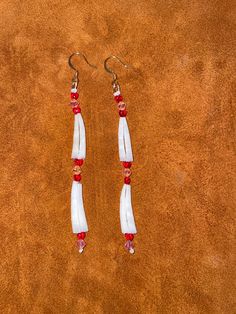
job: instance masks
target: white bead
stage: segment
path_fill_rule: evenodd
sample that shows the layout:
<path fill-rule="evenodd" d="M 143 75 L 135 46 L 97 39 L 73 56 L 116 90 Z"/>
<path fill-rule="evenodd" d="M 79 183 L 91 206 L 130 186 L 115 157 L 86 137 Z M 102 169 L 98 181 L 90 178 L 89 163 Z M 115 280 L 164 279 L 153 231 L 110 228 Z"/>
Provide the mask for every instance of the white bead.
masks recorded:
<path fill-rule="evenodd" d="M 130 254 L 134 254 L 135 252 L 134 248 L 131 248 L 129 251 Z"/>
<path fill-rule="evenodd" d="M 77 88 L 72 88 L 71 91 L 71 93 L 76 93 L 77 92 Z"/>
<path fill-rule="evenodd" d="M 112 94 L 115 96 L 119 96 L 121 94 L 120 91 L 121 90 L 118 90 Z"/>

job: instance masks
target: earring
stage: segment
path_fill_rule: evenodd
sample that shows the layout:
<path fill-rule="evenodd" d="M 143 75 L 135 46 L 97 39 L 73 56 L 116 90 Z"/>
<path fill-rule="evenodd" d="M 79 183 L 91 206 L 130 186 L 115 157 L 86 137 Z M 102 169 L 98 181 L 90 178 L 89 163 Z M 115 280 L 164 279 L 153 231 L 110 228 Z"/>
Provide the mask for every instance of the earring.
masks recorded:
<path fill-rule="evenodd" d="M 126 104 L 123 102 L 123 98 L 121 94 L 120 87 L 118 80 L 117 74 L 107 65 L 108 61 L 112 58 L 118 60 L 127 69 L 128 65 L 115 56 L 111 54 L 104 62 L 104 67 L 107 72 L 113 76 L 112 84 L 114 99 L 117 104 L 120 118 L 119 117 L 118 140 L 119 154 L 119 158 L 122 163 L 123 167 L 124 183 L 121 193 L 120 198 L 120 218 L 121 230 L 124 235 L 126 239 L 125 248 L 133 255 L 135 251 L 133 242 L 134 236 L 137 232 L 134 218 L 131 200 L 131 178 L 130 180 L 131 173 L 131 169 L 133 158 L 130 135 L 128 126 L 126 118 L 127 114 Z"/>
<path fill-rule="evenodd" d="M 88 228 L 83 202 L 82 190 L 81 177 L 81 168 L 84 162 L 86 155 L 86 140 L 84 123 L 82 118 L 80 104 L 78 100 L 79 96 L 78 90 L 79 78 L 79 72 L 72 63 L 72 58 L 75 56 L 82 56 L 86 63 L 91 67 L 96 68 L 96 66 L 90 64 L 85 56 L 80 52 L 75 52 L 69 57 L 68 61 L 69 65 L 75 72 L 72 81 L 71 95 L 70 93 L 71 100 L 70 104 L 72 108 L 72 112 L 74 113 L 74 127 L 73 142 L 72 153 L 71 157 L 73 160 L 74 165 L 73 168 L 73 180 L 71 194 L 71 213 L 72 229 L 73 233 L 77 234 L 77 245 L 80 253 L 82 253 L 86 244 L 84 240 L 87 232 L 88 232 Z"/>

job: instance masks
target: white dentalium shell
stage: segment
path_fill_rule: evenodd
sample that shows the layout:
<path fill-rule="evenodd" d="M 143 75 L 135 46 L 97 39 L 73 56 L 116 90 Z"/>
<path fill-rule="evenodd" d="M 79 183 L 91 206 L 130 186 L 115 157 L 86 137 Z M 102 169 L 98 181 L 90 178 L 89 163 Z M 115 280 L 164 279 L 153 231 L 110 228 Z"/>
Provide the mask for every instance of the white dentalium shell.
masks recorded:
<path fill-rule="evenodd" d="M 119 155 L 120 161 L 124 161 L 131 162 L 133 161 L 133 157 L 131 143 L 130 135 L 128 126 L 127 121 L 125 117 L 120 117 L 119 121 L 118 136 Z"/>
<path fill-rule="evenodd" d="M 85 159 L 86 155 L 86 145 L 85 132 L 85 128 L 84 124 L 83 119 L 80 113 L 74 115 L 74 130 L 73 141 L 72 156 L 71 154 L 72 159 Z"/>
<path fill-rule="evenodd" d="M 134 217 L 133 212 L 131 198 L 131 186 L 127 184 L 124 184 L 121 192 L 120 201 L 120 216 L 121 230 L 123 234 L 128 233 L 134 234 L 137 233 Z"/>
<path fill-rule="evenodd" d="M 88 231 L 88 227 L 86 218 L 83 204 L 82 189 L 82 184 L 78 182 L 74 181 L 73 181 L 72 185 L 71 196 L 71 215 L 72 227 L 73 233 L 87 232 Z"/>

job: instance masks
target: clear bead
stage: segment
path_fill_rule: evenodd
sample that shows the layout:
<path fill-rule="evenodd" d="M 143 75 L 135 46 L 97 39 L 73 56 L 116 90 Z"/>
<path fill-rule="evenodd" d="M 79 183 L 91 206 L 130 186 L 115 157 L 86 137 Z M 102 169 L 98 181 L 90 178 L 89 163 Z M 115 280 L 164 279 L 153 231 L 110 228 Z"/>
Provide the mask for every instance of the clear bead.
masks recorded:
<path fill-rule="evenodd" d="M 131 176 L 131 170 L 128 168 L 124 168 L 123 173 L 125 177 L 127 177 Z"/>
<path fill-rule="evenodd" d="M 82 172 L 80 166 L 74 166 L 73 171 L 74 174 L 80 174 Z"/>
<path fill-rule="evenodd" d="M 130 254 L 134 254 L 135 253 L 133 241 L 129 240 L 125 243 L 125 248 L 128 250 Z"/>
<path fill-rule="evenodd" d="M 79 105 L 77 100 L 71 100 L 70 104 L 72 107 L 73 108 L 77 107 Z"/>
<path fill-rule="evenodd" d="M 81 253 L 82 253 L 86 245 L 85 241 L 83 239 L 79 239 L 78 241 L 77 239 L 77 246 L 80 254 Z"/>
<path fill-rule="evenodd" d="M 126 106 L 124 102 L 119 102 L 118 104 L 118 108 L 119 110 L 123 110 L 127 107 Z"/>

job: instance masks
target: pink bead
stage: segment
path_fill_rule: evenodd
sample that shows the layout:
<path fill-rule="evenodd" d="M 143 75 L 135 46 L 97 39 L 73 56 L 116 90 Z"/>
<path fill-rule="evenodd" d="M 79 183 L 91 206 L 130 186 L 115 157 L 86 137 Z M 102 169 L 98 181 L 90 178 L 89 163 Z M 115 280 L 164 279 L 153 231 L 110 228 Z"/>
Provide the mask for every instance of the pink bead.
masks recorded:
<path fill-rule="evenodd" d="M 130 177 L 131 175 L 131 170 L 129 168 L 125 168 L 123 171 L 124 176 L 126 177 Z"/>
<path fill-rule="evenodd" d="M 126 106 L 124 102 L 119 102 L 118 104 L 118 108 L 119 110 L 123 110 L 127 107 Z"/>
<path fill-rule="evenodd" d="M 114 97 L 115 101 L 118 103 L 122 101 L 123 101 L 123 97 L 120 95 L 118 95 Z"/>
<path fill-rule="evenodd" d="M 71 99 L 78 99 L 79 95 L 76 91 L 75 93 L 71 93 Z"/>
<path fill-rule="evenodd" d="M 132 241 L 128 240 L 125 244 L 125 248 L 132 254 L 135 252 L 134 249 L 134 245 Z"/>
<path fill-rule="evenodd" d="M 78 241 L 77 239 L 77 246 L 79 250 L 79 253 L 82 253 L 86 245 L 85 241 L 83 239 L 79 239 Z"/>
<path fill-rule="evenodd" d="M 123 109 L 125 110 L 119 110 L 119 113 L 120 117 L 126 117 L 127 113 L 127 110 Z"/>
<path fill-rule="evenodd" d="M 77 165 L 75 165 L 75 168 L 74 166 L 73 171 L 74 175 L 80 174 L 82 171 L 81 172 L 81 167 Z"/>
<path fill-rule="evenodd" d="M 70 104 L 72 107 L 72 108 L 80 106 L 79 105 L 79 104 L 76 100 L 72 100 L 70 103 Z"/>
<path fill-rule="evenodd" d="M 72 111 L 73 111 L 74 115 L 75 114 L 81 113 L 81 108 L 79 107 L 74 107 Z"/>

